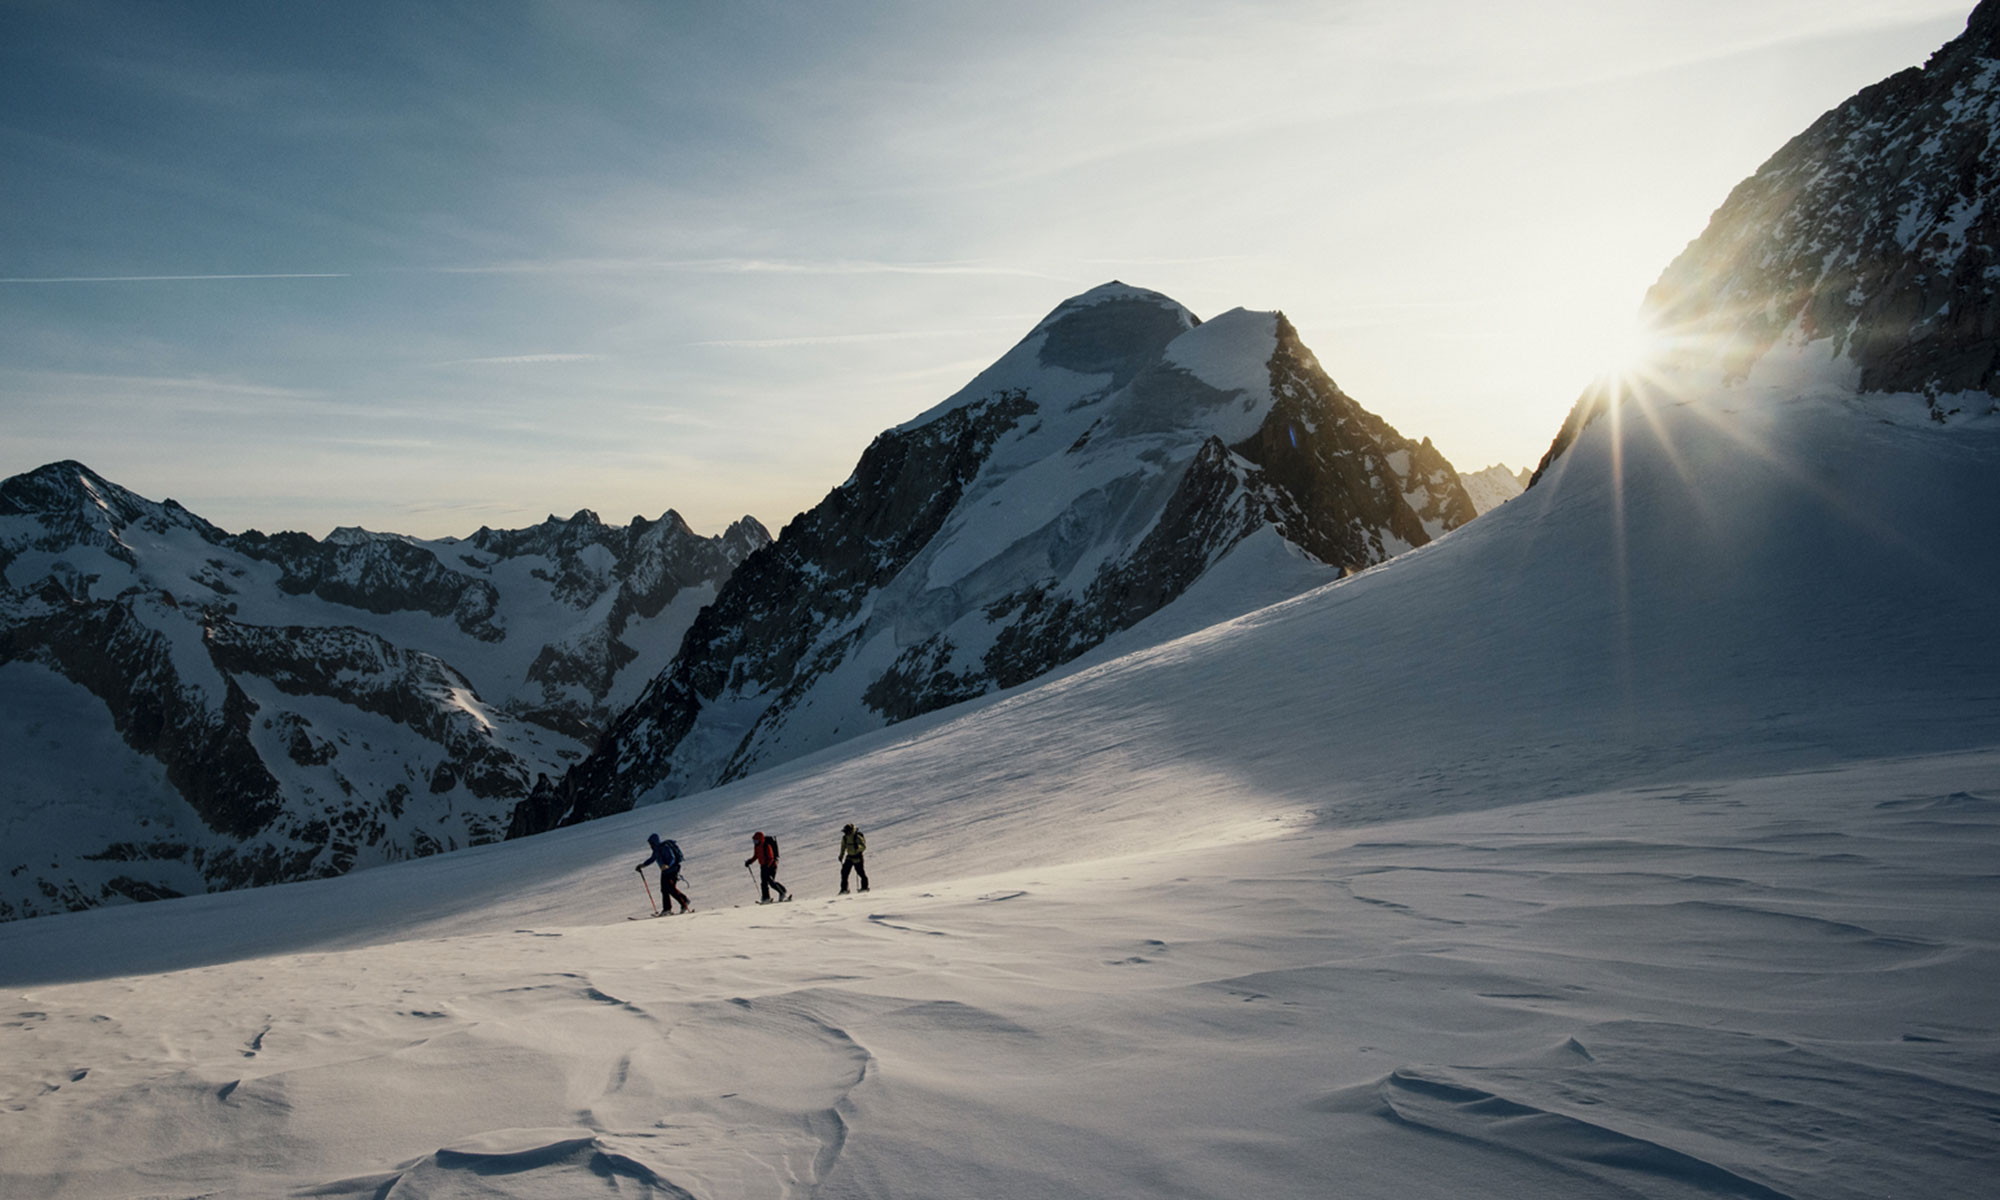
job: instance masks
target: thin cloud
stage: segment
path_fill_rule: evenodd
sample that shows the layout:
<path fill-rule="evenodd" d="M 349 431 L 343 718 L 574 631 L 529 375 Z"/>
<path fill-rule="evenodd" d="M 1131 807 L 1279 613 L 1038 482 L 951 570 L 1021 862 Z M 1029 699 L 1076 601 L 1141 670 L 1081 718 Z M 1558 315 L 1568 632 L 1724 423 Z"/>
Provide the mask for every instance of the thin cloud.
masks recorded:
<path fill-rule="evenodd" d="M 318 391 L 271 385 L 238 382 L 198 376 L 154 376 L 36 370 L 5 370 L 0 373 L 17 378 L 70 386 L 72 390 L 102 396 L 106 386 L 135 391 L 157 390 L 305 401 L 314 401 L 321 395 Z"/>
<path fill-rule="evenodd" d="M 1117 266 L 1123 265 L 1160 266 L 1195 265 L 1249 261 L 1252 256 L 1236 254 L 1187 257 L 1179 256 L 1129 256 L 1113 258 L 1083 258 L 1076 261 L 1083 264 Z"/>
<path fill-rule="evenodd" d="M 976 331 L 947 329 L 943 330 L 919 330 L 821 335 L 810 335 L 755 339 L 722 339 L 682 343 L 689 347 L 741 348 L 746 349 L 781 348 L 832 345 L 975 335 Z"/>
<path fill-rule="evenodd" d="M 36 277 L 12 277 L 0 278 L 0 284 L 138 283 L 165 282 L 252 280 L 352 278 L 351 273 L 257 273 L 253 274 L 203 274 L 169 275 Z"/>
<path fill-rule="evenodd" d="M 449 360 L 436 364 L 442 366 L 471 365 L 531 365 L 602 361 L 605 356 L 589 353 L 533 353 L 529 354 L 469 358 Z"/>
<path fill-rule="evenodd" d="M 915 262 L 872 260 L 823 260 L 740 258 L 691 259 L 582 258 L 472 266 L 405 268 L 399 270 L 438 274 L 567 274 L 668 272 L 698 274 L 784 274 L 841 276 L 895 274 L 952 276 L 995 276 L 1056 279 L 1065 277 L 1025 267 L 978 261 L 949 261 Z"/>

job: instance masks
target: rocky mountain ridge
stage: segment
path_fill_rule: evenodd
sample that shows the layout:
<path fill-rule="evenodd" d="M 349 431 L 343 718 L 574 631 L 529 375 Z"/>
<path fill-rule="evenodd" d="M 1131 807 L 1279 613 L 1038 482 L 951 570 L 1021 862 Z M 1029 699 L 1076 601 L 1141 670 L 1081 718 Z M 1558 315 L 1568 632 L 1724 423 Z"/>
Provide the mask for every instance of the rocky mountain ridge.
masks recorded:
<path fill-rule="evenodd" d="M 0 865 L 0 919 L 90 906 L 114 898 L 149 898 L 341 873 L 354 867 L 498 839 L 537 781 L 584 755 L 614 707 L 671 657 L 690 619 L 740 561 L 770 539 L 749 517 L 715 539 L 695 536 L 675 513 L 614 528 L 587 512 L 531 528 L 434 542 L 345 528 L 320 541 L 300 533 L 230 535 L 172 501 L 152 502 L 71 461 L 0 481 L 0 745 L 9 768 L 0 807 L 9 858 Z"/>

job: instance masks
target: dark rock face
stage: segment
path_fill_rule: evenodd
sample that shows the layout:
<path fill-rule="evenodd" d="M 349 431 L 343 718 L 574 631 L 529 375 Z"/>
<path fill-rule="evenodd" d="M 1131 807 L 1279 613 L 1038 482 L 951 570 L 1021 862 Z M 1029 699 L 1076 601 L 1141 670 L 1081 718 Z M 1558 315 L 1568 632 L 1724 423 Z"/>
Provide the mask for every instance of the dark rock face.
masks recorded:
<path fill-rule="evenodd" d="M 0 482 L 0 736 L 27 727 L 41 732 L 6 744 L 10 785 L 0 796 L 14 833 L 0 866 L 0 920 L 130 900 L 313 878 L 501 838 L 533 783 L 580 757 L 607 724 L 620 669 L 657 669 L 669 659 L 692 612 L 769 534 L 747 517 L 718 538 L 697 537 L 676 514 L 610 528 L 588 512 L 521 531 L 483 530 L 470 540 L 430 542 L 345 528 L 320 541 L 299 533 L 229 535 L 171 501 L 155 504 L 69 461 Z M 34 707 L 54 701 L 61 718 L 38 717 Z M 123 775 L 105 776 L 104 759 L 121 759 Z"/>
<path fill-rule="evenodd" d="M 286 696 L 328 698 L 363 712 L 384 717 L 446 752 L 429 777 L 454 781 L 431 789 L 442 793 L 461 782 L 474 797 L 516 799 L 527 791 L 528 773 L 519 757 L 468 704 L 477 697 L 463 676 L 431 655 L 405 650 L 360 629 L 332 627 L 256 627 L 215 620 L 205 631 L 209 655 L 217 668 L 232 678 L 251 676 L 262 679 Z M 322 764 L 335 756 L 329 744 L 320 751 Z"/>
<path fill-rule="evenodd" d="M 634 622 L 655 620 L 682 593 L 716 588 L 753 552 L 772 541 L 764 526 L 746 516 L 716 539 L 696 536 L 677 513 L 670 511 L 657 521 L 635 520 L 627 527 L 606 526 L 586 509 L 564 523 L 553 518 L 529 530 L 497 532 L 483 529 L 469 541 L 498 560 L 542 557 L 553 565 L 542 573 L 557 601 L 582 614 L 610 599 L 601 619 L 567 638 L 550 641 L 527 667 L 526 684 L 509 707 L 527 719 L 580 740 L 594 740 L 610 722 L 618 677 L 643 657 L 626 639 Z M 646 664 L 657 672 L 680 642 L 677 630 L 672 645 L 658 645 Z"/>
<path fill-rule="evenodd" d="M 447 568 L 429 551 L 398 538 L 361 535 L 350 540 L 316 541 L 306 534 L 291 532 L 268 536 L 252 530 L 230 543 L 250 558 L 276 563 L 282 570 L 277 586 L 290 594 L 311 594 L 331 602 L 378 614 L 412 610 L 452 619 L 462 631 L 483 641 L 498 642 L 507 635 L 497 621 L 498 595 L 490 583 Z"/>
<path fill-rule="evenodd" d="M 700 790 L 855 734 L 1040 677 L 1172 603 L 1253 533 L 1267 528 L 1330 568 L 1359 570 L 1471 519 L 1474 511 L 1453 471 L 1427 442 L 1412 444 L 1338 390 L 1280 315 L 1234 312 L 1206 326 L 1164 296 L 1113 284 L 1063 304 L 1012 352 L 937 411 L 877 438 L 849 479 L 744 564 L 691 628 L 677 658 L 617 721 L 591 757 L 514 812 L 513 836 L 627 809 L 639 800 Z"/>
<path fill-rule="evenodd" d="M 33 871 L 41 896 L 15 890 L 0 902 L 0 919 L 182 892 L 148 873 L 162 864 L 190 865 L 203 891 L 255 886 L 342 873 L 362 861 L 387 861 L 501 837 L 510 806 L 526 793 L 530 762 L 464 706 L 477 701 L 460 677 L 430 656 L 404 651 L 359 630 L 256 627 L 180 606 L 168 593 L 133 589 L 113 600 L 69 601 L 29 615 L 16 608 L 0 634 L 0 665 L 32 663 L 50 670 L 94 695 L 125 745 L 162 765 L 171 798 L 187 806 L 172 841 L 97 851 L 64 835 L 58 810 L 46 815 L 57 824 L 20 841 L 67 848 L 67 854 L 39 854 L 13 871 Z M 448 811 L 404 812 L 411 786 L 426 772 L 464 782 L 470 797 Z M 108 856 L 126 865 L 127 873 L 91 885 L 89 863 Z M 346 713 L 368 713 L 383 718 L 363 745 Z M 59 762 L 38 764 L 42 771 L 89 768 Z M 311 718 L 281 705 L 290 699 L 316 714 Z M 145 824 L 135 808 L 133 833 Z"/>
<path fill-rule="evenodd" d="M 1291 542 L 1327 564 L 1356 570 L 1382 561 L 1400 549 L 1427 544 L 1433 530 L 1455 529 L 1477 515 L 1455 472 L 1427 438 L 1414 444 L 1348 397 L 1322 372 L 1289 323 L 1281 320 L 1276 352 L 1271 361 L 1272 387 L 1277 402 L 1256 436 L 1233 449 L 1260 469 L 1264 519 Z"/>
<path fill-rule="evenodd" d="M 280 787 L 249 742 L 251 708 L 241 690 L 224 680 L 219 696 L 201 680 L 184 679 L 173 645 L 174 628 L 187 618 L 165 594 L 134 592 L 106 601 L 76 601 L 46 605 L 33 614 L 16 611 L 16 619 L 0 630 L 0 662 L 33 661 L 52 667 L 102 700 L 112 721 L 128 745 L 163 762 L 169 779 L 210 829 L 232 838 L 247 838 L 273 820 L 282 807 Z"/>
<path fill-rule="evenodd" d="M 1702 234 L 1672 263 L 1646 297 L 1645 314 L 1683 360 L 1718 367 L 1722 381 L 1740 380 L 1783 339 L 1824 344 L 1828 354 L 1852 364 L 1861 392 L 1918 393 L 1939 421 L 1971 408 L 1986 412 L 1992 400 L 1968 402 L 1961 394 L 2000 395 L 2000 148 L 1991 134 L 2000 124 L 2000 0 L 1984 0 L 1972 14 L 1965 33 L 1936 52 L 1923 67 L 1907 69 L 1857 94 L 1815 122 L 1734 189 Z M 1581 398 L 1536 474 L 1536 479 L 1611 401 L 1600 385 Z"/>

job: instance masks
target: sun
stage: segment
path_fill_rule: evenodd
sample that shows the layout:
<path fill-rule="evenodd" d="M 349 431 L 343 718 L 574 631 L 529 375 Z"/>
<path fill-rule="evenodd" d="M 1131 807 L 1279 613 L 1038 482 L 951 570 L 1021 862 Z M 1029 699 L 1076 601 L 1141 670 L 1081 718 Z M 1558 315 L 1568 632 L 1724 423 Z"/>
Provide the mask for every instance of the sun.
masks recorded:
<path fill-rule="evenodd" d="M 1630 320 L 1608 324 L 1594 341 L 1595 377 L 1604 382 L 1630 383 L 1649 377 L 1657 371 L 1666 355 L 1666 340 L 1659 330 L 1642 315 L 1634 315 Z"/>

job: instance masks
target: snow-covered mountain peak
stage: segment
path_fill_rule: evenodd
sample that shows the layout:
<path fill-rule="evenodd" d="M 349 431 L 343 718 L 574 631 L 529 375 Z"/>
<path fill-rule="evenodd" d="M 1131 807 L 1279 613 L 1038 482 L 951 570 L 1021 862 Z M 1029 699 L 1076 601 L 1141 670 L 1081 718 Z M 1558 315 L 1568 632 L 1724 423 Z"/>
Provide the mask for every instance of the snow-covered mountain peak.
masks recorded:
<path fill-rule="evenodd" d="M 1027 340 L 1035 343 L 1037 363 L 1089 376 L 1107 375 L 1106 390 L 1121 388 L 1138 372 L 1155 361 L 1168 343 L 1201 323 L 1190 310 L 1162 294 L 1113 282 L 1062 303 L 1035 328 Z"/>
<path fill-rule="evenodd" d="M 945 414 L 1005 394 L 1029 394 L 1045 419 L 1104 400 L 1130 382 L 1140 371 L 1157 363 L 1166 344 L 1202 322 L 1191 311 L 1163 294 L 1113 281 L 1061 302 L 1007 352 L 953 395 L 891 431 L 899 434 L 926 426 Z"/>
<path fill-rule="evenodd" d="M 1991 133 L 2000 122 L 2000 0 L 1986 0 L 1971 15 L 1965 33 L 1936 51 L 1922 68 L 1910 68 L 1858 93 L 1817 120 L 1733 190 L 1702 236 L 1671 264 L 1646 299 L 1647 313 L 1682 355 L 1709 356 L 1727 380 L 1740 379 L 1781 346 L 1816 351 L 1802 357 L 1840 361 L 1852 372 L 1849 385 L 1863 391 L 1920 393 L 1931 399 L 1972 390 L 1993 393 L 2000 377 L 1992 279 L 2000 270 L 2000 209 L 1989 202 L 2000 189 L 2000 148 Z"/>
<path fill-rule="evenodd" d="M 371 530 L 358 526 L 339 526 L 332 530 L 323 541 L 324 545 L 343 546 L 360 546 L 380 542 L 395 542 L 415 545 L 420 543 L 421 539 L 398 533 Z"/>
<path fill-rule="evenodd" d="M 1521 494 L 1531 473 L 1524 471 L 1516 472 L 1504 464 L 1495 464 L 1477 472 L 1461 472 L 1460 479 L 1475 507 L 1482 515 Z"/>
<path fill-rule="evenodd" d="M 846 481 L 743 567 L 691 630 L 680 654 L 561 787 L 520 810 L 515 830 L 522 833 L 704 788 L 868 730 L 1032 679 L 1065 664 L 1163 610 L 1202 581 L 1209 616 L 1373 565 L 1468 521 L 1476 514 L 1451 468 L 1427 441 L 1411 442 L 1337 389 L 1280 313 L 1233 310 L 1206 324 L 1163 295 L 1114 282 L 1063 302 L 1005 355 L 941 405 L 877 437 Z"/>
<path fill-rule="evenodd" d="M 767 528 L 752 516 L 747 514 L 730 525 L 721 536 L 722 543 L 731 550 L 734 560 L 739 562 L 749 554 L 770 544 L 773 539 Z M 669 509 L 667 516 L 678 519 L 678 514 Z"/>
<path fill-rule="evenodd" d="M 1185 372 L 1232 403 L 1203 422 L 1227 444 L 1251 436 L 1269 413 L 1273 401 L 1271 363 L 1278 350 L 1282 315 L 1274 311 L 1254 311 L 1237 307 L 1185 332 L 1165 348 L 1162 365 Z"/>
<path fill-rule="evenodd" d="M 98 474 L 80 462 L 64 459 L 0 482 L 0 515 L 28 514 L 51 515 L 65 514 L 82 507 L 94 507 L 123 524 L 138 519 L 155 506 Z"/>
<path fill-rule="evenodd" d="M 96 548 L 130 567 L 135 556 L 122 535 L 136 525 L 160 532 L 176 528 L 191 531 L 202 541 L 219 542 L 228 535 L 171 500 L 156 503 L 110 481 L 81 463 L 65 459 L 0 482 L 0 575 L 25 550 L 55 551 L 72 546 Z M 17 587 L 29 580 L 14 580 Z"/>
<path fill-rule="evenodd" d="M 1180 335 L 1165 348 L 1166 362 L 1185 368 L 1209 384 L 1223 390 L 1269 391 L 1268 364 L 1277 344 L 1279 314 L 1274 311 L 1252 311 L 1237 306 Z"/>
<path fill-rule="evenodd" d="M 1106 305 L 1129 305 L 1156 308 L 1168 314 L 1188 327 L 1200 323 L 1200 319 L 1178 302 L 1162 293 L 1112 280 L 1058 303 L 1030 332 L 1030 336 L 1044 332 L 1060 322 Z"/>

